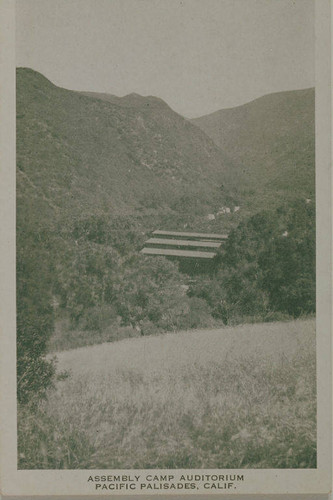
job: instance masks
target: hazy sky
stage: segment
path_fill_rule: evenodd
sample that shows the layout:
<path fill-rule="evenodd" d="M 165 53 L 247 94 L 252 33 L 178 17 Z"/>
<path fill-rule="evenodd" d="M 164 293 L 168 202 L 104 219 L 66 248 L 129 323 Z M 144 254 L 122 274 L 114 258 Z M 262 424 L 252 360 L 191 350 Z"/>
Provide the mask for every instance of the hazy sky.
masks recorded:
<path fill-rule="evenodd" d="M 236 106 L 268 93 L 314 86 L 314 0 L 17 0 L 17 66 L 30 67 L 41 72 L 55 84 L 69 89 L 108 92 L 120 96 L 133 92 L 161 97 L 176 111 L 188 117 L 200 116 L 223 108 Z"/>

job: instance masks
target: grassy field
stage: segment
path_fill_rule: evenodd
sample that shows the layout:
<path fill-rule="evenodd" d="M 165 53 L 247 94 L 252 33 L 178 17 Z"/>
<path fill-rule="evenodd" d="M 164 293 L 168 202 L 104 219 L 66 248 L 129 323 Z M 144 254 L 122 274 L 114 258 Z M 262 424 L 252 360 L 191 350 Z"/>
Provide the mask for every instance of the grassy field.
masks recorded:
<path fill-rule="evenodd" d="M 19 413 L 19 468 L 271 468 L 316 468 L 316 401 L 315 320 L 299 320 L 294 322 L 246 325 L 225 329 L 183 332 L 152 337 L 127 339 L 119 342 L 80 348 L 58 354 L 59 370 L 70 370 L 72 376 L 60 382 L 44 403 L 33 413 L 23 410 Z"/>

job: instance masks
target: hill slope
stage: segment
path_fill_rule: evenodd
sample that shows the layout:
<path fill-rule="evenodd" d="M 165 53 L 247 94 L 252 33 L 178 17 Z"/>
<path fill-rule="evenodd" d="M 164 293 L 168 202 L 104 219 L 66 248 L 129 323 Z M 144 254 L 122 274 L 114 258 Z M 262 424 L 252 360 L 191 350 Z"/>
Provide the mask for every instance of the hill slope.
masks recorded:
<path fill-rule="evenodd" d="M 70 91 L 57 87 L 40 74 L 30 69 L 20 68 L 17 72 L 17 142 L 18 198 L 27 196 L 28 203 L 35 198 L 48 209 L 66 211 L 72 215 L 102 211 L 120 214 L 153 208 L 172 207 L 185 194 L 209 204 L 214 193 L 221 197 L 218 187 L 223 182 L 228 163 L 221 151 L 201 130 L 173 111 L 162 100 L 152 97 L 146 98 L 132 94 L 124 98 L 117 98 L 113 96 Z"/>
<path fill-rule="evenodd" d="M 314 89 L 292 91 L 270 94 L 238 107 L 221 110 L 203 117 L 191 120 L 210 136 L 215 142 L 231 159 L 237 167 L 233 173 L 234 183 L 241 187 L 245 195 L 254 204 L 271 204 L 276 198 L 302 196 L 313 199 L 315 190 L 315 107 L 315 94 Z"/>
<path fill-rule="evenodd" d="M 85 468 L 89 469 L 194 468 L 311 468 L 316 466 L 316 413 L 315 322 L 311 320 L 259 325 L 247 325 L 219 330 L 189 331 L 155 337 L 149 337 L 73 350 L 59 354 L 59 370 L 70 369 L 72 376 L 59 384 L 57 391 L 51 393 L 41 412 L 29 419 L 20 414 L 19 453 L 21 468 Z M 42 429 L 33 440 L 32 425 L 36 428 L 36 419 Z M 45 432 L 48 437 L 43 456 L 38 441 L 45 442 Z"/>

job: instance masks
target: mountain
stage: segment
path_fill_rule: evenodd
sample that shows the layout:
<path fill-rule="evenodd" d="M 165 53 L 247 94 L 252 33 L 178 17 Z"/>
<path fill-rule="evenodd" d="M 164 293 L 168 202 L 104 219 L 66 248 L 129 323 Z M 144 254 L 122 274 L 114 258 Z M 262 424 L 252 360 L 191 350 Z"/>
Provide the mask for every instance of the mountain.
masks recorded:
<path fill-rule="evenodd" d="M 212 320 L 213 307 L 220 319 L 254 311 L 251 305 L 259 296 L 256 241 L 253 237 L 263 225 L 263 237 L 259 237 L 259 250 L 266 244 L 268 256 L 272 234 L 300 227 L 302 239 L 297 238 L 297 249 L 303 240 L 309 254 L 314 255 L 313 245 L 303 230 L 305 217 L 314 207 L 303 202 L 305 209 L 295 214 L 292 203 L 279 212 L 278 220 L 286 213 L 292 213 L 290 228 L 275 223 L 274 212 L 243 220 L 260 209 L 283 204 L 299 195 L 310 197 L 314 167 L 313 115 L 306 92 L 269 96 L 243 107 L 216 113 L 209 132 L 224 133 L 218 145 L 198 126 L 200 119 L 193 123 L 176 113 L 161 99 L 131 94 L 122 98 L 105 94 L 76 92 L 57 87 L 40 74 L 30 69 L 20 68 L 17 72 L 17 191 L 16 203 L 18 356 L 23 375 L 29 360 L 38 358 L 52 332 L 66 345 L 80 345 L 80 338 L 90 343 L 133 335 L 134 324 L 148 332 L 167 331 L 186 318 L 190 329 Z M 206 277 L 186 296 L 181 286 L 185 279 L 175 264 L 162 259 L 152 259 L 139 253 L 152 229 L 180 230 L 227 233 L 242 221 L 235 233 L 231 233 L 226 251 L 231 259 L 222 261 L 218 279 Z M 299 289 L 313 283 L 305 279 L 302 273 Z M 210 123 L 211 117 L 206 117 L 202 122 Z"/>
<path fill-rule="evenodd" d="M 18 68 L 17 73 L 17 195 L 19 208 L 21 199 L 23 211 L 28 204 L 51 219 L 57 213 L 71 218 L 100 213 L 118 215 L 169 213 L 178 215 L 215 213 L 222 206 L 241 205 L 242 216 L 296 197 L 314 198 L 314 89 L 278 93 L 265 96 L 242 106 L 223 110 L 190 121 L 176 113 L 162 100 L 156 97 L 133 94 L 121 97 L 101 93 L 72 91 L 57 87 L 39 73 L 27 68 Z M 210 222 L 211 230 L 219 230 L 214 222 Z"/>
<path fill-rule="evenodd" d="M 106 94 L 72 91 L 57 87 L 39 73 L 27 68 L 18 68 L 17 73 L 17 186 L 18 204 L 21 199 L 23 207 L 34 202 L 40 211 L 63 212 L 72 217 L 95 213 L 130 214 L 152 210 L 191 210 L 193 205 L 206 214 L 212 203 L 223 204 L 231 194 L 223 187 L 226 171 L 232 168 L 230 162 L 210 138 L 196 126 L 175 112 L 161 99 L 131 94 L 122 98 Z"/>
<path fill-rule="evenodd" d="M 88 92 L 81 91 L 80 93 L 89 97 L 95 98 L 109 102 L 119 106 L 125 107 L 129 107 L 141 109 L 148 108 L 164 108 L 168 106 L 163 100 L 157 97 L 153 96 L 148 96 L 144 97 L 136 93 L 131 93 L 123 97 L 119 97 L 111 94 L 106 93 Z"/>
<path fill-rule="evenodd" d="M 315 194 L 315 93 L 313 88 L 304 90 L 299 90 L 270 94 L 238 107 L 221 110 L 205 116 L 190 121 L 202 129 L 230 158 L 235 166 L 233 177 L 234 182 L 253 206 L 265 205 L 298 196 L 309 198 L 314 198 Z"/>

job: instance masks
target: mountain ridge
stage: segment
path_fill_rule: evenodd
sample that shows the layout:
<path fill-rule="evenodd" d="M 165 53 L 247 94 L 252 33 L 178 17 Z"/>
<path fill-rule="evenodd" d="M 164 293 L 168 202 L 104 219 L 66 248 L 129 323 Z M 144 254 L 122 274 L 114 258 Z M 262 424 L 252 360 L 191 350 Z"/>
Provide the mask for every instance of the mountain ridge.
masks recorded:
<path fill-rule="evenodd" d="M 18 178 L 18 198 L 25 197 L 24 192 L 29 191 L 28 198 L 35 192 L 34 198 L 40 194 L 53 205 L 74 215 L 93 212 L 134 213 L 151 209 L 162 210 L 192 210 L 193 205 L 204 214 L 215 196 L 217 203 L 223 204 L 231 194 L 218 187 L 225 183 L 225 172 L 232 167 L 223 153 L 205 133 L 173 110 L 159 98 L 128 95 L 123 98 L 90 95 L 58 87 L 38 72 L 20 67 L 17 71 L 17 167 L 20 174 Z M 181 206 L 185 198 L 190 207 Z"/>
<path fill-rule="evenodd" d="M 122 97 L 106 94 L 68 90 L 58 87 L 41 74 L 29 68 L 17 68 L 17 139 L 18 198 L 26 196 L 38 200 L 38 205 L 46 205 L 76 216 L 92 212 L 123 214 L 174 211 L 180 214 L 200 214 L 217 213 L 222 206 L 242 205 L 240 216 L 248 215 L 272 205 L 276 206 L 297 197 L 314 199 L 314 89 L 307 89 L 269 94 L 240 106 L 218 111 L 200 118 L 189 120 L 176 113 L 160 98 L 132 93 Z M 211 230 L 218 229 L 212 221 Z"/>
<path fill-rule="evenodd" d="M 313 88 L 299 90 L 280 92 L 269 94 L 237 107 L 224 109 L 190 121 L 202 129 L 228 155 L 235 166 L 235 181 L 240 187 L 258 190 L 260 186 L 261 193 L 271 192 L 275 190 L 288 197 L 296 194 L 302 197 L 315 198 L 315 92 Z"/>
<path fill-rule="evenodd" d="M 262 101 L 266 99 L 273 99 L 290 94 L 290 95 L 306 93 L 311 93 L 315 91 L 315 87 L 304 87 L 306 88 L 287 90 L 274 92 L 270 93 L 266 93 L 261 96 L 255 98 L 245 102 L 245 103 L 233 106 L 230 106 L 213 111 L 206 114 L 191 118 L 188 118 L 192 121 L 198 120 L 218 114 L 221 112 L 227 112 L 232 110 L 234 111 L 243 107 L 252 105 L 258 101 Z"/>
<path fill-rule="evenodd" d="M 106 101 L 119 106 L 128 107 L 138 108 L 145 107 L 165 107 L 171 109 L 169 105 L 163 100 L 155 96 L 143 96 L 134 92 L 121 97 L 112 94 L 87 91 L 81 91 L 80 93 L 83 95 L 94 98 Z"/>

